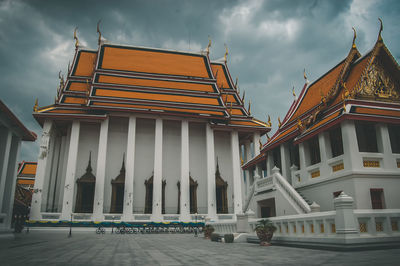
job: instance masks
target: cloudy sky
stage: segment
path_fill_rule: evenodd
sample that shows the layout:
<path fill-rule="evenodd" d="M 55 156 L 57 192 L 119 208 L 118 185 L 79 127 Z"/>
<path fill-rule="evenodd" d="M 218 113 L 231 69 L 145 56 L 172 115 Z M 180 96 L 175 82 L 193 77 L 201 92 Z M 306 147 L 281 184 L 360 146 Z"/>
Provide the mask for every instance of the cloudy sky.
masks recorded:
<path fill-rule="evenodd" d="M 252 100 L 252 113 L 259 119 L 266 120 L 266 115 L 270 114 L 276 129 L 278 115 L 283 119 L 293 99 L 292 86 L 298 95 L 304 83 L 303 72 L 304 67 L 310 81 L 315 80 L 344 58 L 350 49 L 353 35 L 352 26 L 357 30 L 357 47 L 362 54 L 371 49 L 376 41 L 379 28 L 378 17 L 382 18 L 384 25 L 383 38 L 396 60 L 400 62 L 400 1 L 346 0 L 326 1 L 316 0 L 302 1 L 288 0 L 204 1 L 149 0 L 145 1 L 39 1 L 0 0 L 0 97 L 28 128 L 40 135 L 42 130 L 31 115 L 35 97 L 39 98 L 39 106 L 53 104 L 58 82 L 58 74 L 60 70 L 65 74 L 68 62 L 73 59 L 74 52 L 73 29 L 78 26 L 79 41 L 88 48 L 97 48 L 96 23 L 101 18 L 101 30 L 104 37 L 112 43 L 135 45 L 197 52 L 208 44 L 208 35 L 212 38 L 211 59 L 223 58 L 225 42 L 229 48 L 228 65 L 233 78 L 238 77 L 241 91 L 246 90 L 246 101 Z M 22 144 L 21 160 L 37 160 L 38 142 L 32 144 L 26 143 Z"/>

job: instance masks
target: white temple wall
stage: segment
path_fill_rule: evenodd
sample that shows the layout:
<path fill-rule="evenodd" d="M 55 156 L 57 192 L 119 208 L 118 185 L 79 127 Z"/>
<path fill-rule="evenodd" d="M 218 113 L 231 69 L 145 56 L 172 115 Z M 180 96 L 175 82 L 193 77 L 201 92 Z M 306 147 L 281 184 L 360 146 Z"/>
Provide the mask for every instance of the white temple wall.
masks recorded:
<path fill-rule="evenodd" d="M 103 209 L 104 213 L 109 213 L 111 206 L 112 188 L 111 181 L 117 177 L 120 173 L 122 165 L 124 154 L 126 159 L 127 138 L 128 134 L 128 127 L 129 123 L 128 118 L 122 118 L 110 117 L 108 133 L 107 151 L 106 162 L 106 167 L 104 185 L 104 204 Z M 96 145 L 99 143 L 98 139 Z"/>
<path fill-rule="evenodd" d="M 151 119 L 143 119 L 137 118 L 136 123 L 136 133 L 135 156 L 134 179 L 134 184 L 133 207 L 134 213 L 143 213 L 145 205 L 145 194 L 146 192 L 144 182 L 152 176 L 154 168 L 154 156 L 155 124 L 155 120 Z"/>
<path fill-rule="evenodd" d="M 303 194 L 309 201 L 314 202 L 314 201 L 319 205 L 321 211 L 329 211 L 334 209 L 333 202 L 333 193 L 339 191 L 343 191 L 349 196 L 353 197 L 356 206 L 358 200 L 356 196 L 354 185 L 354 180 L 350 178 L 344 178 L 340 179 L 336 179 L 332 182 L 317 183 L 311 186 L 301 187 L 296 189 Z"/>
<path fill-rule="evenodd" d="M 197 181 L 198 185 L 197 190 L 197 208 L 199 213 L 203 214 L 207 214 L 207 162 L 206 158 L 207 154 L 206 149 L 206 139 L 205 124 L 197 123 L 189 123 L 189 165 L 190 173 L 194 181 Z"/>
<path fill-rule="evenodd" d="M 74 201 L 73 210 L 74 213 L 75 209 L 77 188 L 76 180 L 86 173 L 86 169 L 88 165 L 89 157 L 91 151 L 91 160 L 92 172 L 95 177 L 96 175 L 97 155 L 98 151 L 99 135 L 100 129 L 100 125 L 98 124 L 87 123 L 81 122 L 80 129 L 79 138 L 79 142 L 77 158 L 77 165 L 75 175 L 74 187 L 75 185 L 73 203 Z"/>
<path fill-rule="evenodd" d="M 214 135 L 215 155 L 216 156 L 215 161 L 218 157 L 219 168 L 221 176 L 224 181 L 228 182 L 227 192 L 228 208 L 228 212 L 232 214 L 234 205 L 232 194 L 233 196 L 233 169 L 232 165 L 231 144 L 231 132 L 227 131 L 214 131 Z"/>
<path fill-rule="evenodd" d="M 370 189 L 383 189 L 384 201 L 384 207 L 388 209 L 400 209 L 400 195 L 399 191 L 400 185 L 400 181 L 399 176 L 388 177 L 380 176 L 376 176 L 372 177 L 364 177 L 354 178 L 355 190 L 355 208 L 360 209 L 372 209 L 371 197 L 370 193 Z"/>
<path fill-rule="evenodd" d="M 163 120 L 163 133 L 162 164 L 162 176 L 163 180 L 166 180 L 165 195 L 165 213 L 170 214 L 177 213 L 178 207 L 178 189 L 177 184 L 180 180 L 181 150 L 181 121 L 173 121 Z"/>

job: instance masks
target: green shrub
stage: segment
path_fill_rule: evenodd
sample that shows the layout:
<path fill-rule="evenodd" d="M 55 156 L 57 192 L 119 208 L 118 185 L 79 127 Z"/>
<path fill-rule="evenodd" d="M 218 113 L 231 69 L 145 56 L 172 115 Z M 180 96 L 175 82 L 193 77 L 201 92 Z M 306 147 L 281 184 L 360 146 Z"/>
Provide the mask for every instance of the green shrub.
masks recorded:
<path fill-rule="evenodd" d="M 218 242 L 219 241 L 219 237 L 220 237 L 218 233 L 212 233 L 211 236 L 211 241 Z"/>
<path fill-rule="evenodd" d="M 224 237 L 225 243 L 233 243 L 234 241 L 234 235 L 232 234 L 225 234 Z"/>

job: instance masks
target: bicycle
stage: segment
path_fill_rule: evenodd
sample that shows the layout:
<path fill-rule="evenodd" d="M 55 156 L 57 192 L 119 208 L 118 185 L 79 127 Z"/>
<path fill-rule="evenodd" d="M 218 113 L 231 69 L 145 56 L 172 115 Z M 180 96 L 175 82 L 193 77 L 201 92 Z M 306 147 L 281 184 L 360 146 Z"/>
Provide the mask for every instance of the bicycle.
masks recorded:
<path fill-rule="evenodd" d="M 96 229 L 96 234 L 105 234 L 105 232 L 106 232 L 104 227 L 100 226 Z"/>

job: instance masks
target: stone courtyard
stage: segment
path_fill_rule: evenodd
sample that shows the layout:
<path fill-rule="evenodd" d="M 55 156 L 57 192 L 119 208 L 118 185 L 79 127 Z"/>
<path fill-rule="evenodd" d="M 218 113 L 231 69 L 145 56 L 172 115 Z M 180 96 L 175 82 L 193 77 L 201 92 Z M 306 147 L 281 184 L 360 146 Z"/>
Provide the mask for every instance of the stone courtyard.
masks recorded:
<path fill-rule="evenodd" d="M 79 229 L 73 228 L 72 238 L 68 238 L 68 229 L 50 230 L 39 229 L 17 234 L 14 240 L 0 239 L 0 262 L 1 266 L 10 265 L 398 265 L 400 258 L 400 249 L 347 252 L 342 252 L 295 248 L 279 246 L 262 247 L 256 244 L 244 243 L 236 243 L 230 244 L 226 243 L 212 242 L 201 237 L 196 237 L 192 234 L 129 234 L 123 235 L 111 234 L 109 230 L 105 235 L 98 235 L 91 231 L 83 231 Z"/>

